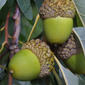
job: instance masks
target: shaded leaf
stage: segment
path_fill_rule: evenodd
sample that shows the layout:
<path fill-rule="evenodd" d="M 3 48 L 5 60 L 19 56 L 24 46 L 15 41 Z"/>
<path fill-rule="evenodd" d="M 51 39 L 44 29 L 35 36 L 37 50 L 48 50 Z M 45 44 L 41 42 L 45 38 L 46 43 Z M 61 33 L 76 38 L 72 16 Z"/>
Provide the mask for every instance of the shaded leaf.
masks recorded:
<path fill-rule="evenodd" d="M 7 76 L 2 80 L 0 81 L 0 85 L 7 85 L 8 83 L 8 76 Z"/>
<path fill-rule="evenodd" d="M 26 41 L 32 28 L 33 24 L 29 21 L 23 16 L 22 19 L 22 26 L 20 27 L 22 27 L 21 31 L 21 35 L 20 39 L 23 40 L 21 38 L 22 36 L 24 40 L 22 41 Z M 41 34 L 42 30 L 42 22 L 41 18 L 38 22 L 38 23 L 31 37 L 32 38 L 30 39 L 35 38 Z"/>
<path fill-rule="evenodd" d="M 36 4 L 38 7 L 39 9 L 44 0 L 34 0 Z"/>
<path fill-rule="evenodd" d="M 2 80 L 6 75 L 6 73 L 4 69 L 2 68 L 0 68 L 0 80 Z M 3 64 L 4 67 L 7 65 Z"/>
<path fill-rule="evenodd" d="M 21 10 L 27 19 L 32 20 L 33 17 L 31 3 L 30 5 L 30 0 L 17 0 L 19 6 Z"/>
<path fill-rule="evenodd" d="M 75 33 L 79 40 L 81 44 L 81 45 L 85 56 L 85 28 L 81 27 L 77 28 L 74 28 L 73 31 Z"/>
<path fill-rule="evenodd" d="M 7 0 L 0 0 L 0 9 L 4 6 Z"/>
<path fill-rule="evenodd" d="M 30 81 L 21 81 L 13 79 L 13 85 L 32 85 Z"/>
<path fill-rule="evenodd" d="M 53 84 L 52 79 L 51 81 L 51 76 L 49 76 L 41 78 L 31 81 L 32 85 L 55 85 L 57 84 Z"/>

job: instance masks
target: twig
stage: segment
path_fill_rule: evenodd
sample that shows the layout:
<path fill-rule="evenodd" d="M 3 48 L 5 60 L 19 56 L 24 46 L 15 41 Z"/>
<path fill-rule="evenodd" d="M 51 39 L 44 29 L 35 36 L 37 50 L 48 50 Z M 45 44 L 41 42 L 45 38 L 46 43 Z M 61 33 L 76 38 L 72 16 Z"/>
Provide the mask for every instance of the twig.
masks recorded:
<path fill-rule="evenodd" d="M 8 43 L 8 27 L 9 15 L 10 17 L 9 11 L 6 19 L 5 30 L 5 42 Z"/>
<path fill-rule="evenodd" d="M 35 28 L 40 17 L 39 13 L 36 18 L 35 22 L 30 33 L 28 37 L 28 40 L 26 41 L 29 41 Z"/>
<path fill-rule="evenodd" d="M 5 40 L 2 44 L 0 51 L 0 53 L 3 51 L 4 47 L 5 46 L 7 42 Z"/>
<path fill-rule="evenodd" d="M 18 39 L 18 43 L 20 43 L 22 45 L 25 43 L 23 42 L 19 40 Z M 14 39 L 13 38 L 13 37 L 9 35 L 8 38 Z"/>
<path fill-rule="evenodd" d="M 0 30 L 1 31 L 3 31 L 5 29 L 4 25 Z"/>

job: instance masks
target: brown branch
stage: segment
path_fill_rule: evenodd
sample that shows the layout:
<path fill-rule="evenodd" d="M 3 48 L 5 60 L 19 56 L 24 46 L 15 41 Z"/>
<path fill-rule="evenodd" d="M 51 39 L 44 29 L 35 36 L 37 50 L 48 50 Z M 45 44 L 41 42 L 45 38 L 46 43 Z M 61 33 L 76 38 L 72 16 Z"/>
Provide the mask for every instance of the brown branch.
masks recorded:
<path fill-rule="evenodd" d="M 9 78 L 8 85 L 12 85 L 13 78 L 12 77 L 10 73 L 9 74 Z"/>
<path fill-rule="evenodd" d="M 16 10 L 14 15 L 13 18 L 15 20 L 14 29 L 14 34 L 12 40 L 12 41 L 9 47 L 10 51 L 10 60 L 12 58 L 15 53 L 19 51 L 18 45 L 18 41 L 20 40 L 18 40 L 20 32 L 20 12 L 18 7 L 16 7 Z M 8 85 L 12 85 L 12 81 L 13 81 L 11 74 L 9 72 L 9 78 Z"/>
<path fill-rule="evenodd" d="M 16 10 L 14 15 L 13 18 L 15 20 L 14 29 L 14 33 L 12 41 L 10 45 L 10 49 L 11 53 L 10 54 L 10 58 L 17 52 L 19 51 L 18 45 L 18 41 L 20 40 L 18 40 L 20 32 L 20 12 L 18 7 L 16 7 Z"/>
<path fill-rule="evenodd" d="M 15 21 L 14 33 L 13 38 L 14 38 L 12 42 L 13 43 L 17 43 L 18 45 L 18 40 L 20 32 L 20 12 L 18 7 L 16 7 L 16 12 L 14 16 L 13 17 L 13 18 Z"/>
<path fill-rule="evenodd" d="M 7 44 L 8 42 L 8 23 L 10 14 L 9 11 L 6 19 L 5 30 L 5 40 Z"/>
<path fill-rule="evenodd" d="M 2 44 L 2 45 L 0 49 L 0 54 L 3 50 L 5 45 L 8 44 L 8 28 L 9 16 L 10 16 L 9 11 L 6 18 L 5 28 L 4 26 L 1 30 L 1 31 L 5 29 L 5 40 Z M 1 55 L 0 58 L 2 57 Z"/>

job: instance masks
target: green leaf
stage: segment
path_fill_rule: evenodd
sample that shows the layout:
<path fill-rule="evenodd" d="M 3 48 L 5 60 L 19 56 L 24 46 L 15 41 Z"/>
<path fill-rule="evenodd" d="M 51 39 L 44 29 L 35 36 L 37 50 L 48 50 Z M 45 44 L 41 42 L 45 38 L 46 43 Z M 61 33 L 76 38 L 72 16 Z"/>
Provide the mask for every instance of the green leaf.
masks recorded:
<path fill-rule="evenodd" d="M 7 0 L 0 0 L 0 9 L 4 6 Z"/>
<path fill-rule="evenodd" d="M 38 9 L 35 4 L 32 4 L 32 9 L 33 7 L 32 11 L 33 9 L 33 19 L 32 20 L 28 20 L 27 18 L 22 15 L 21 20 L 21 33 L 20 40 L 25 41 L 23 42 L 27 41 L 27 39 L 30 33 L 33 26 L 35 22 L 36 17 L 38 13 Z M 43 24 L 41 19 L 40 18 L 33 33 L 32 34 L 31 39 L 34 38 L 38 37 L 43 31 Z"/>
<path fill-rule="evenodd" d="M 27 19 L 32 20 L 33 17 L 31 4 L 30 1 L 31 0 L 17 0 L 17 2 L 21 10 Z"/>
<path fill-rule="evenodd" d="M 8 76 L 7 76 L 2 80 L 0 81 L 0 85 L 8 85 Z"/>
<path fill-rule="evenodd" d="M 34 0 L 36 4 L 38 7 L 39 9 L 44 0 Z"/>
<path fill-rule="evenodd" d="M 31 30 L 34 23 L 33 24 L 34 20 L 31 21 L 27 20 L 23 15 L 21 21 L 22 25 L 21 28 L 22 26 L 20 39 L 21 40 L 25 42 L 27 39 Z M 42 26 L 42 21 L 41 18 L 38 22 L 38 23 L 31 37 L 31 39 L 34 38 L 38 37 L 42 32 L 43 31 Z M 31 22 L 32 22 L 32 23 L 31 24 Z"/>

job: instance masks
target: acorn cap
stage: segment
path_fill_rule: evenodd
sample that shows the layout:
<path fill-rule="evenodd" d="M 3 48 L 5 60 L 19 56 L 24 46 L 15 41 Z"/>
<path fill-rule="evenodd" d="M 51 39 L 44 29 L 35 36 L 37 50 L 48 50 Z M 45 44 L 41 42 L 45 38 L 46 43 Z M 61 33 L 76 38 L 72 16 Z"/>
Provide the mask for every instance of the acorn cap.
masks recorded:
<path fill-rule="evenodd" d="M 29 42 L 24 43 L 22 47 L 22 49 L 28 49 L 32 51 L 38 58 L 40 62 L 40 70 L 41 68 L 40 72 L 39 77 L 43 77 L 49 75 L 52 69 L 53 69 L 54 61 L 54 56 L 53 58 L 54 55 L 51 51 L 49 47 L 46 43 L 41 41 L 42 40 L 37 39 L 36 40 L 32 40 Z"/>
<path fill-rule="evenodd" d="M 72 33 L 67 41 L 61 45 L 58 46 L 57 51 L 57 56 L 61 58 L 62 59 L 67 59 L 71 57 L 73 55 L 78 54 L 76 53 L 81 53 L 80 50 L 80 45 L 78 45 L 76 40 L 75 39 L 74 34 Z"/>
<path fill-rule="evenodd" d="M 75 14 L 75 10 L 72 0 L 44 0 L 44 1 L 41 7 L 40 8 L 40 12 L 39 12 L 42 19 L 50 18 L 59 16 L 64 17 L 73 18 Z"/>

